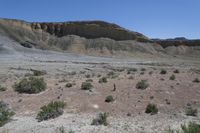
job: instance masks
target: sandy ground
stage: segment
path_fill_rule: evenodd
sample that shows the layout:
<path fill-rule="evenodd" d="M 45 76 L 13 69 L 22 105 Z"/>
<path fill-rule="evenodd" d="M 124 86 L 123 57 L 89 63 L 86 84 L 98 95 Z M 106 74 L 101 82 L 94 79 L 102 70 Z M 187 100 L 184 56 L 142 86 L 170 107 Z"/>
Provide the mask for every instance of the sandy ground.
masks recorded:
<path fill-rule="evenodd" d="M 19 47 L 15 42 L 10 42 L 4 38 L 2 44 L 6 41 L 7 45 L 0 45 L 0 84 L 9 88 L 4 92 L 0 92 L 0 99 L 6 102 L 16 114 L 10 122 L 0 128 L 0 132 L 19 133 L 53 133 L 58 132 L 58 128 L 63 126 L 67 133 L 70 129 L 78 133 L 155 133 L 165 133 L 168 128 L 178 128 L 180 125 L 189 121 L 195 121 L 200 122 L 200 116 L 194 117 L 185 116 L 185 109 L 188 104 L 200 111 L 200 84 L 191 82 L 196 78 L 200 78 L 200 59 L 176 58 L 150 58 L 118 59 L 88 56 L 69 53 L 61 53 L 49 51 L 35 50 L 31 50 Z M 43 76 L 47 84 L 47 89 L 39 94 L 20 94 L 14 91 L 12 85 L 28 74 L 33 74 L 29 69 L 44 70 L 48 73 Z M 64 100 L 67 104 L 64 114 L 56 119 L 42 122 L 37 122 L 35 118 L 39 108 L 53 100 Z M 109 112 L 109 126 L 92 126 L 90 121 L 100 112 Z M 148 103 L 156 103 L 160 112 L 156 115 L 149 115 L 144 113 Z M 88 79 L 92 79 L 93 88 L 92 92 L 81 90 L 81 83 Z M 147 80 L 150 86 L 145 90 L 140 90 L 136 89 L 136 83 L 141 80 Z M 110 72 L 114 72 L 114 78 L 109 78 L 107 83 L 100 84 L 98 75 L 105 76 Z M 105 103 L 105 96 L 112 95 L 115 100 L 113 103 Z M 137 68 L 138 71 L 127 75 L 128 68 Z M 167 69 L 167 74 L 163 75 L 159 74 L 161 69 Z M 67 82 L 74 83 L 73 87 L 69 88 L 65 87 Z M 169 80 L 169 77 L 174 74 L 176 78 L 175 80 Z M 173 74 L 173 71 L 177 68 L 181 73 Z M 117 90 L 112 91 L 115 83 Z M 141 68 L 145 68 L 145 71 L 141 71 Z M 86 75 L 90 75 L 90 78 L 86 78 Z M 75 75 L 70 73 L 75 71 Z M 127 116 L 128 113 L 132 116 Z"/>

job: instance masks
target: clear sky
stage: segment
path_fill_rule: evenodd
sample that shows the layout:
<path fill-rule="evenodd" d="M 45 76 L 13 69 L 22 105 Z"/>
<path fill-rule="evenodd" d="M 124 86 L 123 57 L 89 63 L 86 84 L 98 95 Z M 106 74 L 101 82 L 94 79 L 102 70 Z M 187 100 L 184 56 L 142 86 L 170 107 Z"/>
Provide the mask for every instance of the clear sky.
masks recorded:
<path fill-rule="evenodd" d="M 181 37 L 183 36 L 187 38 L 200 38 L 200 0 L 0 0 L 0 17 L 6 18 L 10 18 L 21 19 L 28 21 L 63 21 L 86 20 L 102 20 L 114 23 L 131 30 L 140 32 L 151 38 L 166 38 Z"/>

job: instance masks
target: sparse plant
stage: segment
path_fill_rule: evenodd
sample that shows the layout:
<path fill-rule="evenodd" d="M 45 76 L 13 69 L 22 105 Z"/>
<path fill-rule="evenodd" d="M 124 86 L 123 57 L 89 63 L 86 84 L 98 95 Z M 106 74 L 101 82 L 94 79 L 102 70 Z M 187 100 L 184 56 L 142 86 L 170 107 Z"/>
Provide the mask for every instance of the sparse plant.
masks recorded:
<path fill-rule="evenodd" d="M 11 118 L 15 113 L 8 108 L 8 104 L 4 103 L 6 102 L 0 101 L 0 128 L 2 126 L 11 120 Z"/>
<path fill-rule="evenodd" d="M 198 111 L 198 110 L 191 107 L 187 107 L 185 111 L 185 114 L 188 116 L 197 116 L 198 114 L 197 115 Z"/>
<path fill-rule="evenodd" d="M 127 74 L 131 74 L 132 72 L 136 72 L 138 70 L 135 68 L 131 68 L 127 69 Z"/>
<path fill-rule="evenodd" d="M 177 69 L 173 71 L 175 72 L 173 73 L 180 73 L 178 69 Z"/>
<path fill-rule="evenodd" d="M 91 79 L 87 79 L 86 82 L 93 82 L 93 80 Z"/>
<path fill-rule="evenodd" d="M 15 84 L 14 86 L 15 90 L 16 91 L 20 93 L 27 93 L 31 94 L 34 93 L 38 93 L 45 90 L 46 88 L 46 84 L 43 78 L 30 77 L 28 78 L 23 78 L 20 82 Z"/>
<path fill-rule="evenodd" d="M 0 91 L 6 91 L 7 89 L 7 88 L 0 85 Z"/>
<path fill-rule="evenodd" d="M 152 103 L 148 104 L 146 108 L 145 113 L 153 115 L 158 113 L 158 109 L 156 105 L 154 104 L 150 104 Z"/>
<path fill-rule="evenodd" d="M 76 72 L 74 71 L 67 73 L 70 75 L 76 75 Z"/>
<path fill-rule="evenodd" d="M 93 119 L 92 123 L 90 124 L 93 125 L 102 125 L 107 126 L 108 124 L 107 119 L 109 115 L 110 114 L 103 112 L 105 113 L 99 113 L 97 118 Z"/>
<path fill-rule="evenodd" d="M 67 88 L 70 88 L 74 85 L 72 83 L 68 83 L 65 85 Z"/>
<path fill-rule="evenodd" d="M 175 76 L 176 75 L 172 74 L 169 79 L 171 80 L 175 80 Z"/>
<path fill-rule="evenodd" d="M 31 71 L 32 71 L 34 76 L 41 76 L 46 74 L 46 71 L 43 71 L 31 69 Z"/>
<path fill-rule="evenodd" d="M 36 119 L 40 122 L 41 121 L 52 119 L 53 119 L 63 114 L 64 111 L 63 110 L 65 106 L 65 103 L 62 101 L 53 101 L 51 102 L 47 105 L 42 106 L 40 109 L 41 109 L 37 115 Z"/>
<path fill-rule="evenodd" d="M 86 74 L 85 76 L 86 78 L 90 78 L 92 76 L 90 74 Z"/>
<path fill-rule="evenodd" d="M 134 77 L 133 76 L 129 76 L 128 79 L 134 79 Z"/>
<path fill-rule="evenodd" d="M 93 86 L 90 82 L 83 82 L 81 86 L 81 89 L 84 90 L 90 90 L 94 87 Z"/>
<path fill-rule="evenodd" d="M 108 102 L 113 102 L 114 100 L 113 96 L 111 95 L 110 95 L 106 97 L 105 102 L 110 103 Z"/>
<path fill-rule="evenodd" d="M 105 77 L 103 77 L 99 79 L 99 83 L 107 83 L 107 78 Z"/>
<path fill-rule="evenodd" d="M 200 80 L 197 78 L 196 78 L 192 81 L 195 83 L 200 83 Z"/>
<path fill-rule="evenodd" d="M 149 75 L 152 75 L 153 73 L 153 71 L 151 71 L 150 70 Z"/>
<path fill-rule="evenodd" d="M 146 69 L 145 68 L 141 68 L 141 71 L 146 71 Z"/>
<path fill-rule="evenodd" d="M 147 80 L 143 80 L 139 81 L 136 85 L 137 90 L 138 89 L 142 89 L 142 90 L 146 89 L 149 85 L 147 82 Z"/>
<path fill-rule="evenodd" d="M 163 69 L 160 71 L 160 74 L 166 74 L 167 72 L 167 70 Z"/>

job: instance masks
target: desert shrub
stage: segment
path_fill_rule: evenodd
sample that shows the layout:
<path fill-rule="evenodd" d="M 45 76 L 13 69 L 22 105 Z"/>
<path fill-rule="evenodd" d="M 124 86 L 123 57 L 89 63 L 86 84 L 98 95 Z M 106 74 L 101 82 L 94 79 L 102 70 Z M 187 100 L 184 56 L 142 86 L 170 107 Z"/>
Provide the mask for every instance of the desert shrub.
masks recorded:
<path fill-rule="evenodd" d="M 92 76 L 90 74 L 86 74 L 85 76 L 86 78 L 90 78 Z"/>
<path fill-rule="evenodd" d="M 163 68 L 160 72 L 160 74 L 166 74 L 168 72 L 164 69 Z"/>
<path fill-rule="evenodd" d="M 185 111 L 185 114 L 188 116 L 197 116 L 198 110 L 191 107 L 187 107 Z"/>
<path fill-rule="evenodd" d="M 171 75 L 169 79 L 171 80 L 175 80 L 175 75 L 173 75 L 175 74 Z"/>
<path fill-rule="evenodd" d="M 181 125 L 181 131 L 177 133 L 200 133 L 200 124 L 198 124 L 194 122 L 191 122 L 187 125 Z"/>
<path fill-rule="evenodd" d="M 105 77 L 103 77 L 99 79 L 99 83 L 107 83 L 107 78 Z"/>
<path fill-rule="evenodd" d="M 81 89 L 84 90 L 90 90 L 94 87 L 93 86 L 90 82 L 83 82 L 81 86 Z"/>
<path fill-rule="evenodd" d="M 0 91 L 6 91 L 7 89 L 7 88 L 0 85 Z"/>
<path fill-rule="evenodd" d="M 200 80 L 197 78 L 196 78 L 192 81 L 195 83 L 200 83 Z"/>
<path fill-rule="evenodd" d="M 136 85 L 137 90 L 138 89 L 142 89 L 142 90 L 146 89 L 149 85 L 147 82 L 147 80 L 143 80 L 139 81 Z"/>
<path fill-rule="evenodd" d="M 173 73 L 180 73 L 178 69 L 177 69 L 173 71 L 175 72 Z"/>
<path fill-rule="evenodd" d="M 87 79 L 86 82 L 93 82 L 93 80 L 91 79 Z"/>
<path fill-rule="evenodd" d="M 112 71 L 110 71 L 107 75 L 109 77 L 111 77 L 116 74 Z"/>
<path fill-rule="evenodd" d="M 136 72 L 138 70 L 135 68 L 130 68 L 127 70 L 127 74 L 131 74 L 132 72 Z"/>
<path fill-rule="evenodd" d="M 2 126 L 11 120 L 11 118 L 14 114 L 14 112 L 9 109 L 7 104 L 5 102 L 1 101 L 0 102 L 0 128 Z"/>
<path fill-rule="evenodd" d="M 109 102 L 107 103 L 112 102 L 114 101 L 114 99 L 112 95 L 111 95 L 110 95 L 106 97 L 105 102 Z"/>
<path fill-rule="evenodd" d="M 93 125 L 102 125 L 107 126 L 108 124 L 107 119 L 109 114 L 107 113 L 99 113 L 97 118 L 93 119 L 92 123 L 90 124 Z"/>
<path fill-rule="evenodd" d="M 149 75 L 152 75 L 153 73 L 153 71 L 151 71 L 150 70 Z"/>
<path fill-rule="evenodd" d="M 150 104 L 152 103 L 148 104 L 146 108 L 145 113 L 153 115 L 158 113 L 158 109 L 156 105 L 154 104 Z"/>
<path fill-rule="evenodd" d="M 128 79 L 134 79 L 134 77 L 133 76 L 129 76 Z"/>
<path fill-rule="evenodd" d="M 71 83 L 67 83 L 65 86 L 68 88 L 72 87 L 74 85 Z"/>
<path fill-rule="evenodd" d="M 20 82 L 15 84 L 14 86 L 15 90 L 16 91 L 20 93 L 27 93 L 31 94 L 34 93 L 38 93 L 45 90 L 46 86 L 46 84 L 44 80 L 43 79 L 43 78 L 30 77 L 28 78 L 23 78 Z"/>
<path fill-rule="evenodd" d="M 37 115 L 36 119 L 40 122 L 41 121 L 55 118 L 63 114 L 64 111 L 63 110 L 65 106 L 65 103 L 62 101 L 53 101 L 51 102 L 47 105 L 42 106 L 40 109 L 41 109 Z"/>
<path fill-rule="evenodd" d="M 73 72 L 69 72 L 68 75 L 73 75 L 71 76 L 76 75 L 76 72 L 75 71 L 71 71 Z"/>
<path fill-rule="evenodd" d="M 39 76 L 47 74 L 46 73 L 46 71 L 35 70 L 31 69 L 31 71 L 32 71 L 34 76 Z"/>
<path fill-rule="evenodd" d="M 97 77 L 101 77 L 101 74 L 98 74 Z"/>
<path fill-rule="evenodd" d="M 141 68 L 141 71 L 146 71 L 146 69 L 145 68 Z"/>

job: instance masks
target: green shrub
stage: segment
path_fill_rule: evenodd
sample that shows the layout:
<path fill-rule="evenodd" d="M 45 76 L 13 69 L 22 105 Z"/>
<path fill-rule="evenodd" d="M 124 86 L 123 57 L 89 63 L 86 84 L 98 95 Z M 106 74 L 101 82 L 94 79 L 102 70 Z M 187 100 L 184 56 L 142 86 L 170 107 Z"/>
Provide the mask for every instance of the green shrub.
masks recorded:
<path fill-rule="evenodd" d="M 175 72 L 173 73 L 180 73 L 178 69 L 177 69 L 173 71 Z"/>
<path fill-rule="evenodd" d="M 164 69 L 163 68 L 160 72 L 160 74 L 166 74 L 168 72 Z"/>
<path fill-rule="evenodd" d="M 141 68 L 141 71 L 146 71 L 146 69 L 145 68 Z"/>
<path fill-rule="evenodd" d="M 107 126 L 108 124 L 107 119 L 109 114 L 107 113 L 99 113 L 98 117 L 94 119 L 93 120 L 91 124 L 92 125 L 102 125 Z"/>
<path fill-rule="evenodd" d="M 81 89 L 84 90 L 90 90 L 94 87 L 93 86 L 90 82 L 83 82 L 81 86 Z"/>
<path fill-rule="evenodd" d="M 14 114 L 14 112 L 9 109 L 7 104 L 5 102 L 1 101 L 0 102 L 0 128 L 2 126 L 11 120 L 11 118 Z"/>
<path fill-rule="evenodd" d="M 196 78 L 192 81 L 195 83 L 200 83 L 200 80 L 197 78 Z"/>
<path fill-rule="evenodd" d="M 45 90 L 46 88 L 46 84 L 43 79 L 43 78 L 30 77 L 28 78 L 23 78 L 20 82 L 15 84 L 14 86 L 15 90 L 16 91 L 20 93 L 27 93 L 31 94 L 34 93 L 38 93 Z"/>
<path fill-rule="evenodd" d="M 71 83 L 67 83 L 65 86 L 68 88 L 72 87 L 74 85 Z"/>
<path fill-rule="evenodd" d="M 113 96 L 110 95 L 106 97 L 105 102 L 109 102 L 107 103 L 112 102 L 114 101 L 114 100 Z"/>
<path fill-rule="evenodd" d="M 99 83 L 107 83 L 107 78 L 105 77 L 103 77 L 99 79 Z"/>
<path fill-rule="evenodd" d="M 85 76 L 86 78 L 90 78 L 92 76 L 90 74 L 86 74 Z"/>
<path fill-rule="evenodd" d="M 197 116 L 198 110 L 191 107 L 187 107 L 185 111 L 186 115 L 189 116 Z"/>
<path fill-rule="evenodd" d="M 91 79 L 87 79 L 86 82 L 93 82 L 93 80 Z"/>
<path fill-rule="evenodd" d="M 64 111 L 63 110 L 65 106 L 65 103 L 62 101 L 53 101 L 51 102 L 47 105 L 42 106 L 40 109 L 41 109 L 37 115 L 36 119 L 40 122 L 40 121 L 52 119 L 57 117 L 63 114 Z"/>
<path fill-rule="evenodd" d="M 158 109 L 156 105 L 154 104 L 148 104 L 146 108 L 145 113 L 153 115 L 158 113 Z"/>
<path fill-rule="evenodd" d="M 32 71 L 34 76 L 39 76 L 47 74 L 46 73 L 46 71 L 35 70 L 31 69 L 31 71 Z"/>
<path fill-rule="evenodd" d="M 169 79 L 171 80 L 175 80 L 175 75 L 173 75 L 175 74 L 171 75 Z"/>
<path fill-rule="evenodd" d="M 146 89 L 149 85 L 147 82 L 147 80 L 143 80 L 139 81 L 136 85 L 137 90 L 138 89 L 142 89 L 142 90 Z"/>
<path fill-rule="evenodd" d="M 6 91 L 7 89 L 7 88 L 0 85 L 0 91 Z"/>
<path fill-rule="evenodd" d="M 196 124 L 195 122 L 191 122 L 187 125 L 181 125 L 181 131 L 178 133 L 200 133 L 200 124 Z"/>
<path fill-rule="evenodd" d="M 135 68 L 130 68 L 127 70 L 127 74 L 131 74 L 132 72 L 136 72 L 138 70 Z"/>

